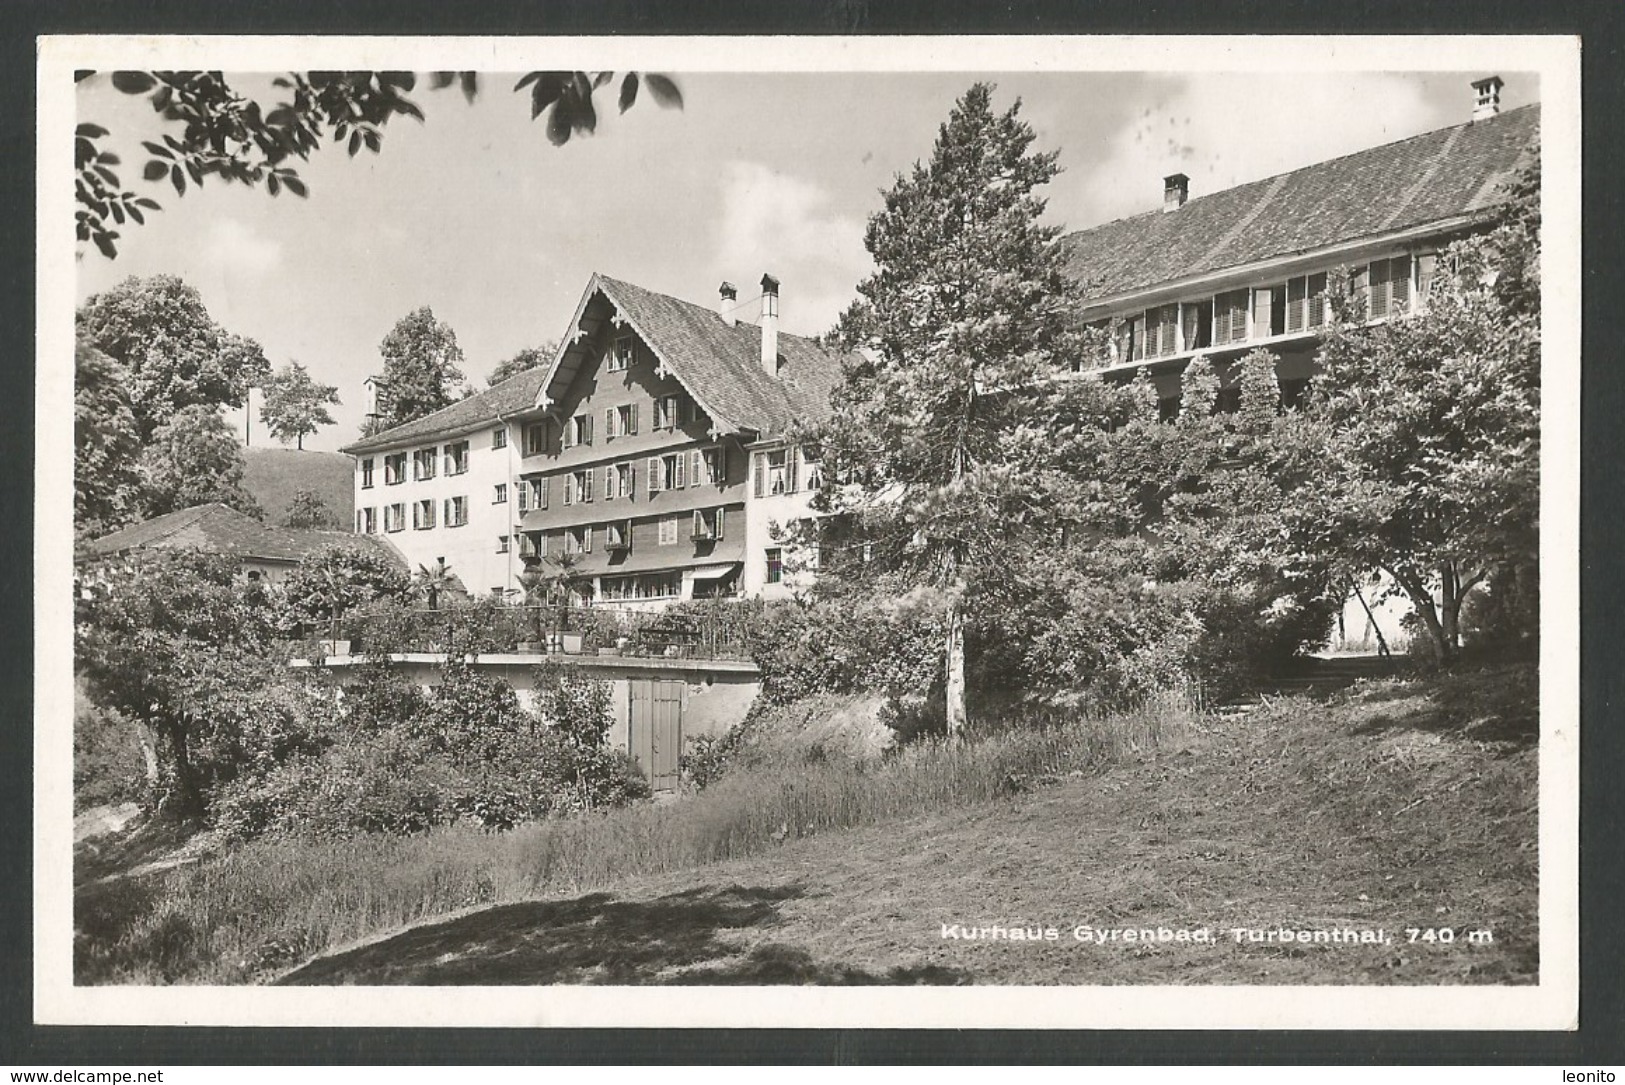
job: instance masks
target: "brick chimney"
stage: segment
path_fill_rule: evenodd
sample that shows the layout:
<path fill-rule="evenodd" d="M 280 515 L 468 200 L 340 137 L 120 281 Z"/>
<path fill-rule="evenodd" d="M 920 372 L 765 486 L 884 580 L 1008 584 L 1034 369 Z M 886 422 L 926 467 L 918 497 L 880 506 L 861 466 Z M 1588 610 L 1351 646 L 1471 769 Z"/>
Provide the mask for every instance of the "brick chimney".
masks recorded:
<path fill-rule="evenodd" d="M 776 376 L 778 369 L 779 281 L 770 274 L 764 274 L 761 281 L 762 292 L 760 325 L 761 329 L 761 362 L 763 370 L 771 376 Z"/>
<path fill-rule="evenodd" d="M 1189 186 L 1189 178 L 1181 172 L 1165 176 L 1164 183 L 1164 200 L 1163 209 L 1165 213 L 1174 211 L 1184 205 L 1188 198 Z"/>
<path fill-rule="evenodd" d="M 1498 114 L 1500 110 L 1500 92 L 1505 82 L 1497 75 L 1491 76 L 1475 81 L 1471 84 L 1474 94 L 1474 105 L 1471 117 L 1473 121 L 1483 120 Z"/>
<path fill-rule="evenodd" d="M 737 324 L 736 304 L 737 300 L 737 290 L 732 283 L 724 281 L 719 288 L 718 312 L 725 323 L 731 327 Z"/>

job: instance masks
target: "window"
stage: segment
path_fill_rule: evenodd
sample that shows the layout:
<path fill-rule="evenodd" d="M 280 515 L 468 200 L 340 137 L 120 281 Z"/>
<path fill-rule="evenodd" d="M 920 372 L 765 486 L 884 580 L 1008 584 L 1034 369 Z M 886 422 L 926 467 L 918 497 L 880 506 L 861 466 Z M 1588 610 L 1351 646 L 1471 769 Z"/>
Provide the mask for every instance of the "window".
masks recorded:
<path fill-rule="evenodd" d="M 676 543 L 678 535 L 677 518 L 674 516 L 661 519 L 659 523 L 658 536 L 659 545 L 671 545 Z"/>
<path fill-rule="evenodd" d="M 1328 318 L 1327 295 L 1327 274 L 1321 273 L 1290 279 L 1286 285 L 1286 302 L 1285 331 L 1290 334 L 1324 326 Z"/>
<path fill-rule="evenodd" d="M 563 499 L 563 504 L 568 506 L 578 502 L 591 502 L 593 498 L 592 471 L 588 469 L 573 472 L 565 476 Z"/>
<path fill-rule="evenodd" d="M 414 478 L 419 481 L 433 479 L 436 474 L 437 457 L 435 448 L 417 450 L 414 454 Z"/>
<path fill-rule="evenodd" d="M 781 583 L 783 578 L 782 548 L 766 548 L 765 553 L 766 575 L 766 583 L 771 584 Z"/>
<path fill-rule="evenodd" d="M 652 599 L 680 596 L 683 575 L 678 571 L 663 572 L 601 578 L 601 598 L 609 601 Z"/>
<path fill-rule="evenodd" d="M 491 433 L 491 448 L 495 450 L 507 448 L 508 442 L 508 432 L 506 426 L 503 426 L 492 429 Z"/>
<path fill-rule="evenodd" d="M 360 484 L 362 489 L 369 489 L 373 487 L 374 483 L 374 462 L 373 458 L 369 457 L 362 460 L 360 464 L 361 481 Z"/>
<path fill-rule="evenodd" d="M 529 480 L 530 502 L 532 507 L 539 510 L 544 510 L 548 508 L 548 499 L 549 481 L 546 477 Z"/>
<path fill-rule="evenodd" d="M 469 456 L 469 443 L 467 440 L 445 445 L 445 472 L 447 476 L 463 474 L 468 470 Z"/>
<path fill-rule="evenodd" d="M 606 440 L 621 436 L 635 435 L 638 431 L 638 413 L 636 404 L 627 404 L 605 409 L 605 430 Z"/>
<path fill-rule="evenodd" d="M 1417 291 L 1416 304 L 1420 307 L 1426 306 L 1432 291 L 1432 285 L 1436 278 L 1437 260 L 1437 254 L 1427 253 L 1418 255 L 1416 259 L 1417 269 Z"/>
<path fill-rule="evenodd" d="M 467 496 L 457 496 L 445 500 L 444 523 L 446 527 L 451 528 L 464 526 L 468 523 Z"/>
<path fill-rule="evenodd" d="M 494 485 L 492 504 L 503 504 L 507 503 L 508 497 L 508 487 L 506 483 Z"/>
<path fill-rule="evenodd" d="M 651 495 L 661 490 L 684 488 L 685 484 L 685 465 L 688 459 L 687 454 L 680 452 L 657 457 L 650 457 L 648 461 L 648 488 Z"/>
<path fill-rule="evenodd" d="M 615 473 L 614 496 L 618 498 L 632 499 L 635 495 L 635 468 L 629 463 L 617 464 L 614 469 Z"/>
<path fill-rule="evenodd" d="M 723 538 L 725 510 L 718 508 L 709 510 L 695 510 L 692 515 L 693 519 L 691 536 L 694 541 L 716 541 Z"/>
<path fill-rule="evenodd" d="M 757 453 L 754 484 L 755 496 L 778 495 L 796 491 L 795 461 L 785 448 Z"/>
<path fill-rule="evenodd" d="M 567 421 L 564 430 L 563 447 L 567 449 L 575 446 L 592 444 L 592 418 L 590 414 L 583 413 L 574 416 Z"/>
<path fill-rule="evenodd" d="M 655 408 L 654 425 L 655 430 L 672 429 L 689 422 L 688 400 L 678 393 L 655 398 L 654 404 Z"/>
<path fill-rule="evenodd" d="M 1186 302 L 1182 308 L 1184 350 L 1191 351 L 1204 349 L 1212 346 L 1213 321 L 1213 304 L 1210 300 L 1199 302 Z"/>
<path fill-rule="evenodd" d="M 511 536 L 504 534 L 497 537 L 496 553 L 505 554 L 510 552 L 511 544 Z"/>
<path fill-rule="evenodd" d="M 434 499 L 422 499 L 413 503 L 413 521 L 414 529 L 421 530 L 431 529 L 435 527 L 436 511 Z"/>
<path fill-rule="evenodd" d="M 395 485 L 403 483 L 406 477 L 406 470 L 407 454 L 402 452 L 394 454 L 386 455 L 384 459 L 386 485 Z"/>
<path fill-rule="evenodd" d="M 721 485 L 725 484 L 726 466 L 725 450 L 720 446 L 705 449 L 697 455 L 697 461 L 694 473 L 696 482 L 703 482 L 710 485 Z"/>
<path fill-rule="evenodd" d="M 1130 360 L 1136 361 L 1143 360 L 1146 356 L 1146 314 L 1141 313 L 1129 318 L 1130 354 Z"/>
<path fill-rule="evenodd" d="M 386 532 L 398 532 L 404 529 L 404 503 L 396 503 L 384 507 L 384 528 Z"/>
<path fill-rule="evenodd" d="M 1248 338 L 1249 290 L 1243 289 L 1218 295 L 1214 301 L 1214 320 L 1213 341 L 1215 345 L 1243 342 Z"/>
<path fill-rule="evenodd" d="M 605 548 L 610 551 L 625 550 L 631 550 L 632 536 L 631 523 L 628 519 L 609 522 L 605 528 Z"/>
<path fill-rule="evenodd" d="M 525 452 L 526 456 L 543 454 L 546 450 L 547 442 L 547 422 L 537 422 L 525 426 Z"/>
<path fill-rule="evenodd" d="M 818 445 L 810 443 L 800 446 L 800 455 L 805 471 L 804 485 L 807 490 L 814 491 L 822 489 L 821 449 Z"/>
<path fill-rule="evenodd" d="M 1409 302 L 1410 293 L 1411 257 L 1407 255 L 1386 260 L 1375 261 L 1370 264 L 1367 289 L 1369 317 L 1374 319 L 1392 316 L 1404 312 Z"/>
<path fill-rule="evenodd" d="M 632 335 L 623 335 L 616 338 L 612 350 L 606 358 L 606 368 L 611 372 L 628 370 L 634 363 L 636 355 L 635 340 Z"/>
<path fill-rule="evenodd" d="M 1144 315 L 1145 341 L 1144 357 L 1159 357 L 1173 354 L 1177 349 L 1177 333 L 1179 307 L 1175 305 L 1167 305 L 1146 311 Z"/>
<path fill-rule="evenodd" d="M 592 549 L 592 540 L 593 532 L 590 524 L 578 527 L 567 528 L 564 533 L 564 553 L 569 554 L 590 553 Z"/>
<path fill-rule="evenodd" d="M 358 510 L 358 532 L 365 534 L 377 534 L 376 508 L 369 507 Z"/>

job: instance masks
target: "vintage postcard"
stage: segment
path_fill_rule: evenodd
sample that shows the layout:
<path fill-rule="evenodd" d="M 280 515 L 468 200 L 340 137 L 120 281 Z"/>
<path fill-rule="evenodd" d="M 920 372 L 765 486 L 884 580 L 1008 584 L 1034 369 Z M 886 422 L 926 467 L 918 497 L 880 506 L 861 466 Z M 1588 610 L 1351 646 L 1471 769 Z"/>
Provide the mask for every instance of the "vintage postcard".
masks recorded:
<path fill-rule="evenodd" d="M 51 1024 L 1051 1028 L 1574 1029 L 1578 1013 L 1579 42 L 1567 37 L 49 38 L 40 39 L 35 1020 Z"/>

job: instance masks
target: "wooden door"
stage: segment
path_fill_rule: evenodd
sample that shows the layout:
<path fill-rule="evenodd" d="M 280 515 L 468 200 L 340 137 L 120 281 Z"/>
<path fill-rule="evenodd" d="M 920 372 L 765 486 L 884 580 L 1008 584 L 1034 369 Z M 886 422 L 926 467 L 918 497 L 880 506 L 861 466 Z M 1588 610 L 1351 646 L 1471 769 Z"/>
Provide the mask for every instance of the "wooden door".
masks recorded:
<path fill-rule="evenodd" d="M 630 756 L 638 762 L 654 790 L 669 790 L 677 787 L 679 776 L 679 758 L 682 747 L 682 706 L 683 684 L 680 680 L 632 679 L 629 683 L 629 713 L 628 746 Z"/>

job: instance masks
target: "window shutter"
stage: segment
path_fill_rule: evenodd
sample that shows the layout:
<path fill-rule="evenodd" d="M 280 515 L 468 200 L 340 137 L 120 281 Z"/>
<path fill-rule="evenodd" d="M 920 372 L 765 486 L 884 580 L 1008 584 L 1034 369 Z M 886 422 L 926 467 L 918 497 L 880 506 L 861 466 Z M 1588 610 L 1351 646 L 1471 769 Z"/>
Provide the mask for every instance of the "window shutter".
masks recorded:
<path fill-rule="evenodd" d="M 1437 254 L 1428 253 L 1417 256 L 1417 299 L 1419 306 L 1426 306 L 1429 297 L 1436 272 Z"/>
<path fill-rule="evenodd" d="M 603 493 L 606 500 L 616 497 L 615 480 L 614 482 L 615 470 L 613 465 L 603 468 Z"/>
<path fill-rule="evenodd" d="M 786 493 L 797 491 L 797 455 L 798 449 L 794 446 L 788 446 L 785 451 Z"/>
<path fill-rule="evenodd" d="M 584 426 L 585 430 L 584 437 L 584 444 L 589 445 L 593 444 L 593 416 L 589 413 L 584 416 Z"/>
<path fill-rule="evenodd" d="M 593 529 L 591 525 L 587 525 L 582 529 L 583 543 L 583 551 L 589 554 L 592 550 L 593 536 Z"/>
<path fill-rule="evenodd" d="M 687 457 L 684 453 L 680 452 L 674 456 L 674 467 L 672 485 L 674 489 L 683 488 L 686 484 L 686 475 L 685 466 Z"/>
<path fill-rule="evenodd" d="M 765 490 L 765 453 L 757 452 L 753 454 L 755 463 L 754 470 L 754 496 L 760 498 L 764 496 Z"/>
<path fill-rule="evenodd" d="M 594 498 L 594 473 L 590 468 L 581 473 L 580 484 L 581 498 L 583 502 L 592 502 Z"/>
<path fill-rule="evenodd" d="M 544 478 L 539 480 L 535 484 L 538 498 L 537 507 L 544 510 L 548 508 L 549 479 Z"/>
<path fill-rule="evenodd" d="M 605 409 L 605 427 L 604 431 L 606 440 L 616 436 L 615 422 L 616 424 L 615 408 L 611 407 Z"/>
<path fill-rule="evenodd" d="M 719 507 L 715 513 L 715 535 L 716 539 L 721 540 L 724 535 L 724 520 L 725 510 Z"/>
<path fill-rule="evenodd" d="M 648 475 L 647 490 L 651 496 L 661 490 L 660 461 L 658 457 L 650 457 L 647 462 Z"/>
<path fill-rule="evenodd" d="M 697 486 L 709 480 L 704 469 L 704 460 L 703 453 L 698 449 L 691 451 L 690 462 L 691 484 Z"/>
<path fill-rule="evenodd" d="M 573 505 L 575 498 L 575 480 L 573 475 L 564 475 L 563 504 L 566 506 Z"/>
<path fill-rule="evenodd" d="M 1390 267 L 1390 280 L 1391 308 L 1396 310 L 1409 307 L 1412 264 L 1411 256 L 1408 255 L 1392 259 Z"/>
<path fill-rule="evenodd" d="M 638 405 L 635 403 L 630 405 L 629 414 L 629 428 L 628 432 L 633 435 L 638 434 Z"/>
<path fill-rule="evenodd" d="M 449 527 L 455 524 L 453 501 L 449 498 L 444 500 L 444 508 L 443 515 L 445 525 Z"/>
<path fill-rule="evenodd" d="M 529 495 L 529 484 L 522 482 L 519 486 L 517 495 L 518 503 L 518 510 L 522 514 L 528 511 L 529 505 L 528 497 Z"/>
<path fill-rule="evenodd" d="M 700 510 L 697 509 L 692 512 L 692 521 L 691 536 L 697 539 L 704 537 L 704 519 Z"/>
<path fill-rule="evenodd" d="M 1307 322 L 1309 327 L 1318 327 L 1324 325 L 1327 319 L 1327 276 L 1324 272 L 1314 275 L 1308 276 L 1306 285 L 1307 299 Z"/>

